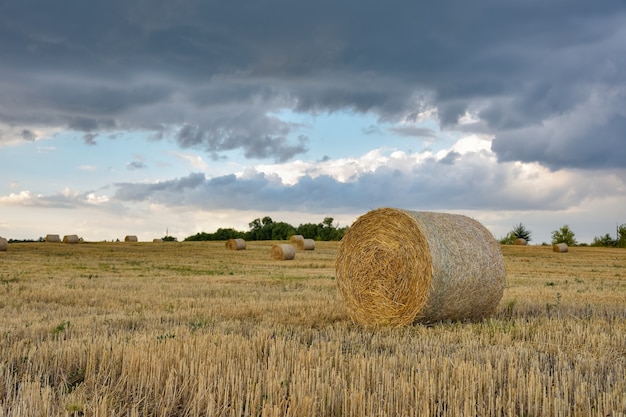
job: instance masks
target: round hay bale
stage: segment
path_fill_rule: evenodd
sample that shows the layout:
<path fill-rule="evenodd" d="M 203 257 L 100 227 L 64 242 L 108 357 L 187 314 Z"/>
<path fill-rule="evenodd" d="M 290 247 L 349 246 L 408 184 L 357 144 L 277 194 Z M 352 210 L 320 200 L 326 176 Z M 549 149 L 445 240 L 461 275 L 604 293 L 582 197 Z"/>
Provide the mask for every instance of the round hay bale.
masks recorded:
<path fill-rule="evenodd" d="M 553 247 L 553 252 L 557 252 L 562 253 L 568 252 L 568 245 L 565 243 L 556 243 L 558 244 L 553 244 L 552 249 Z"/>
<path fill-rule="evenodd" d="M 499 244 L 490 232 L 478 222 L 466 216 L 452 214 L 408 211 L 390 208 L 381 208 L 367 213 L 358 218 L 345 234 L 340 244 L 335 264 L 338 291 L 354 321 L 363 325 L 386 325 L 397 326 L 420 322 L 425 323 L 446 320 L 469 319 L 480 319 L 492 313 L 502 297 L 505 281 L 505 268 Z"/>
<path fill-rule="evenodd" d="M 302 250 L 314 250 L 315 248 L 315 241 L 312 239 L 300 239 L 302 240 L 297 240 L 296 243 L 297 249 Z"/>
<path fill-rule="evenodd" d="M 164 242 L 164 240 L 160 238 L 154 238 L 153 241 L 153 243 L 160 243 Z"/>
<path fill-rule="evenodd" d="M 271 251 L 271 255 L 272 259 L 277 260 L 294 260 L 296 252 L 294 247 L 290 244 L 277 244 L 272 246 Z"/>
<path fill-rule="evenodd" d="M 0 237 L 0 251 L 7 251 L 8 246 L 8 242 L 7 239 Z"/>
<path fill-rule="evenodd" d="M 240 238 L 235 238 L 237 239 L 229 239 L 225 242 L 225 246 L 227 249 L 239 251 L 237 250 L 245 250 L 246 248 L 246 244 L 245 240 Z"/>
<path fill-rule="evenodd" d="M 78 236 L 74 234 L 75 235 L 65 235 L 63 238 L 63 243 L 74 244 L 78 244 L 79 242 L 80 241 Z"/>
<path fill-rule="evenodd" d="M 522 238 L 518 238 L 514 240 L 513 244 L 516 245 L 527 245 L 527 243 L 526 239 Z"/>
<path fill-rule="evenodd" d="M 292 243 L 296 243 L 296 244 L 301 241 L 304 240 L 304 236 L 302 235 L 292 235 L 290 238 L 290 242 Z"/>
<path fill-rule="evenodd" d="M 45 241 L 47 242 L 56 243 L 60 243 L 61 241 L 60 236 L 57 234 L 47 234 L 46 237 Z"/>
<path fill-rule="evenodd" d="M 138 240 L 137 236 L 133 235 L 126 235 L 124 241 L 127 242 L 138 242 Z"/>

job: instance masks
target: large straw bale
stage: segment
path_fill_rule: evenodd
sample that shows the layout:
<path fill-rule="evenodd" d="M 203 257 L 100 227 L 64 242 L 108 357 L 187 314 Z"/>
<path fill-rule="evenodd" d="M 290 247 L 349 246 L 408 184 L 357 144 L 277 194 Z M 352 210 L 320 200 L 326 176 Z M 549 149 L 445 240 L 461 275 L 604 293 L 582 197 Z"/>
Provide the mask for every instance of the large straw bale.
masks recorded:
<path fill-rule="evenodd" d="M 513 243 L 515 245 L 527 245 L 527 243 L 526 239 L 522 238 L 516 238 Z"/>
<path fill-rule="evenodd" d="M 63 238 L 63 243 L 74 244 L 78 244 L 80 240 L 78 236 L 74 234 L 72 235 L 65 235 Z"/>
<path fill-rule="evenodd" d="M 425 323 L 446 320 L 469 319 L 480 319 L 492 313 L 502 297 L 505 281 L 505 269 L 500 247 L 490 232 L 478 222 L 465 216 L 441 213 L 408 211 L 390 208 L 381 208 L 361 215 L 347 231 L 340 244 L 335 265 L 338 291 L 354 321 L 364 325 L 386 325 L 397 326 L 420 322 Z"/>
<path fill-rule="evenodd" d="M 6 238 L 0 237 L 0 251 L 7 251 L 8 246 L 8 242 Z"/>
<path fill-rule="evenodd" d="M 127 242 L 138 242 L 138 239 L 136 235 L 126 235 L 124 241 Z"/>
<path fill-rule="evenodd" d="M 154 238 L 153 241 L 153 243 L 162 243 L 165 241 L 161 238 Z"/>
<path fill-rule="evenodd" d="M 225 246 L 227 249 L 239 251 L 237 250 L 245 250 L 246 248 L 246 243 L 244 239 L 240 238 L 230 238 L 232 239 L 228 239 L 225 243 Z"/>
<path fill-rule="evenodd" d="M 290 241 L 292 244 L 296 244 L 299 242 L 304 240 L 304 236 L 302 235 L 293 235 L 290 237 Z"/>
<path fill-rule="evenodd" d="M 553 247 L 553 252 L 557 252 L 562 253 L 568 252 L 568 245 L 565 243 L 556 243 L 558 244 L 553 244 L 552 249 Z"/>
<path fill-rule="evenodd" d="M 296 244 L 297 249 L 302 250 L 314 250 L 315 248 L 315 241 L 312 239 L 300 239 L 302 240 L 297 240 L 295 244 Z"/>
<path fill-rule="evenodd" d="M 290 244 L 277 244 L 272 246 L 271 251 L 271 255 L 272 259 L 277 260 L 293 260 L 296 254 L 295 247 Z"/>
<path fill-rule="evenodd" d="M 45 241 L 47 242 L 56 243 L 60 243 L 61 241 L 61 239 L 59 235 L 57 234 L 47 234 L 46 237 Z"/>

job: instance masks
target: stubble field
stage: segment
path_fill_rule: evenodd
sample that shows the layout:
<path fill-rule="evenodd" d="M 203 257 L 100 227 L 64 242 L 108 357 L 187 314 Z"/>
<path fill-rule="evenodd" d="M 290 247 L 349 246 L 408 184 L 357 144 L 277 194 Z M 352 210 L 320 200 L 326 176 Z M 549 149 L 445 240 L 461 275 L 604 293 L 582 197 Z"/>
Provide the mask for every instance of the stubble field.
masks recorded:
<path fill-rule="evenodd" d="M 294 261 L 275 261 L 270 258 L 271 242 L 248 242 L 246 251 L 226 251 L 222 242 L 10 244 L 7 252 L 0 252 L 0 416 L 539 416 L 626 416 L 626 250 L 577 247 L 566 253 L 553 253 L 550 247 L 502 247 L 507 270 L 507 287 L 494 316 L 479 323 L 445 323 L 397 328 L 365 328 L 352 324 L 336 292 L 333 268 L 338 242 L 317 242 L 315 251 L 298 251 Z"/>

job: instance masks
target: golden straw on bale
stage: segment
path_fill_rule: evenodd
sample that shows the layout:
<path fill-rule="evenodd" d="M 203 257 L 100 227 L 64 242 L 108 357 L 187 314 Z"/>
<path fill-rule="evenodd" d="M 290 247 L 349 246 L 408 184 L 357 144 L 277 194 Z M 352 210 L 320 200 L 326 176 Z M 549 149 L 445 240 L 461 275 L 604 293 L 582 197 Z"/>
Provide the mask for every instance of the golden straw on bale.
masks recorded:
<path fill-rule="evenodd" d="M 7 239 L 5 238 L 0 237 L 0 251 L 7 251 L 8 243 Z"/>
<path fill-rule="evenodd" d="M 527 245 L 527 243 L 526 239 L 522 238 L 516 238 L 513 244 L 516 245 Z"/>
<path fill-rule="evenodd" d="M 492 313 L 502 297 L 505 281 L 505 268 L 499 245 L 490 232 L 478 222 L 465 216 L 452 214 L 408 211 L 390 208 L 382 208 L 367 213 L 358 218 L 346 233 L 341 242 L 335 262 L 338 291 L 354 321 L 363 325 L 386 325 L 397 326 L 420 322 L 426 323 L 447 320 L 482 318 Z"/>
<path fill-rule="evenodd" d="M 557 252 L 562 253 L 568 252 L 568 245 L 565 243 L 556 243 L 558 244 L 553 244 L 553 252 Z"/>
<path fill-rule="evenodd" d="M 314 250 L 315 248 L 315 241 L 312 239 L 302 239 L 296 241 L 296 245 L 299 250 Z"/>
<path fill-rule="evenodd" d="M 272 259 L 277 260 L 293 260 L 295 257 L 295 247 L 290 244 L 277 244 L 272 246 L 271 251 L 271 255 Z"/>
<path fill-rule="evenodd" d="M 127 242 L 138 242 L 138 240 L 137 236 L 133 235 L 126 235 L 124 241 Z"/>
<path fill-rule="evenodd" d="M 240 238 L 235 238 L 237 239 L 229 239 L 225 242 L 225 246 L 227 249 L 234 250 L 239 251 L 237 250 L 242 250 L 246 249 L 246 244 L 245 240 Z"/>
<path fill-rule="evenodd" d="M 63 238 L 63 243 L 74 244 L 78 244 L 79 242 L 79 238 L 78 236 L 74 234 L 75 235 L 65 235 Z"/>
<path fill-rule="evenodd" d="M 47 234 L 45 240 L 46 242 L 59 243 L 61 242 L 60 236 L 57 234 Z"/>
<path fill-rule="evenodd" d="M 290 238 L 290 242 L 298 244 L 297 243 L 304 240 L 304 236 L 302 235 L 292 235 Z"/>

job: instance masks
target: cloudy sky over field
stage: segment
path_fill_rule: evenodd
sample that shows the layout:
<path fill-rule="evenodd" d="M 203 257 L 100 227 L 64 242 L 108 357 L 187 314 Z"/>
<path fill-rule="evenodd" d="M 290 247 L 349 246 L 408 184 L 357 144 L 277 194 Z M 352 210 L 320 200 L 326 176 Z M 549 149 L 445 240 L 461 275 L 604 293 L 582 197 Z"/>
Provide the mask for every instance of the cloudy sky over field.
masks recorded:
<path fill-rule="evenodd" d="M 568 223 L 580 241 L 588 242 L 626 222 L 626 10 L 622 2 L 557 1 L 449 1 L 445 2 L 297 1 L 115 0 L 104 2 L 30 0 L 0 1 L 0 237 L 32 240 L 47 234 L 77 234 L 88 240 L 111 240 L 135 233 L 143 241 L 168 234 L 180 238 L 225 226 L 247 231 L 250 220 L 265 216 L 296 225 L 333 217 L 340 226 L 348 225 L 363 213 L 382 206 L 461 213 L 478 219 L 499 239 L 520 222 L 533 232 L 534 243 L 550 242 L 550 232 Z"/>

